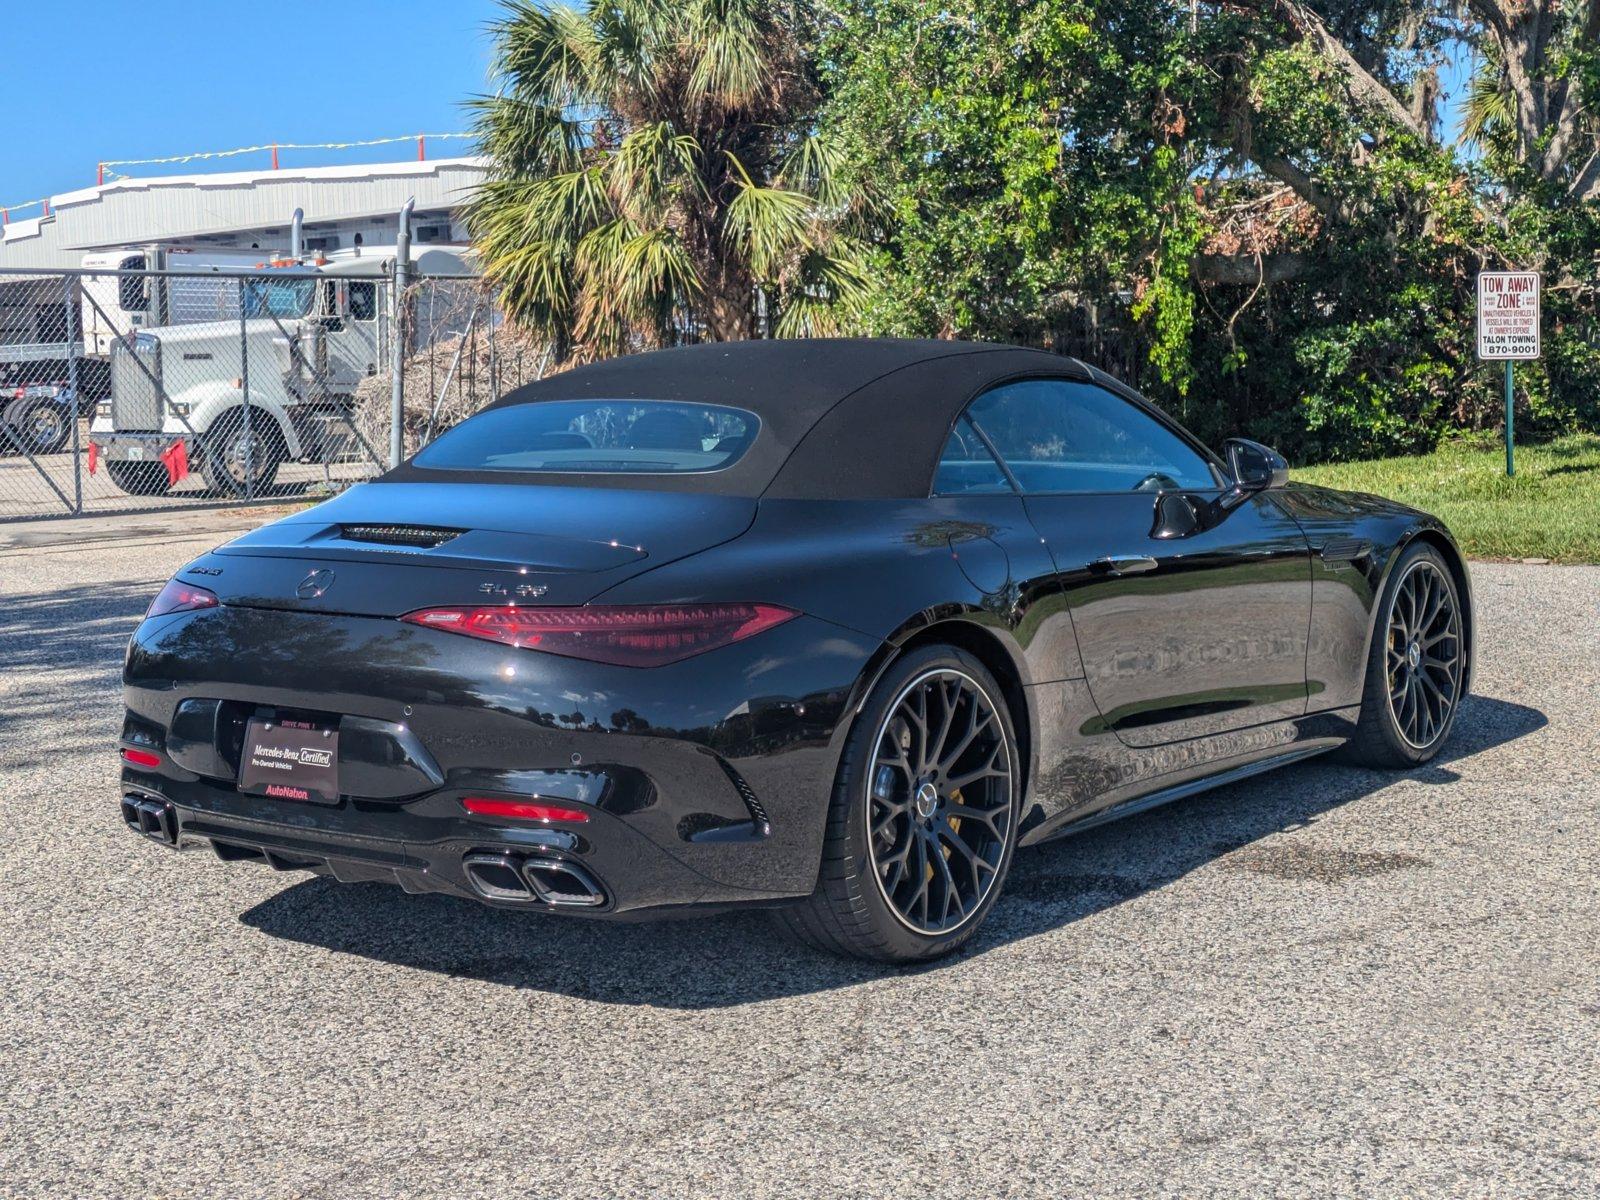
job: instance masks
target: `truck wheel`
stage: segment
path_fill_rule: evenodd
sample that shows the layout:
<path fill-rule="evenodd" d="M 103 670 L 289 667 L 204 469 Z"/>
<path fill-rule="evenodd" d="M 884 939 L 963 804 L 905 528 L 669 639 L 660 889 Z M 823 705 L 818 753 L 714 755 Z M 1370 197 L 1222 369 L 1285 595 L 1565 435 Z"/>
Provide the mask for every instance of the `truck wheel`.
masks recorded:
<path fill-rule="evenodd" d="M 27 451 L 36 456 L 58 453 L 70 438 L 71 427 L 67 409 L 51 401 L 40 401 L 27 409 L 13 427 L 13 432 Z"/>
<path fill-rule="evenodd" d="M 167 494 L 171 486 L 166 468 L 160 463 L 116 461 L 106 463 L 107 470 L 114 484 L 121 490 L 129 495 L 145 497 L 159 497 Z"/>
<path fill-rule="evenodd" d="M 286 453 L 281 434 L 268 417 L 255 415 L 247 426 L 241 414 L 231 414 L 220 420 L 205 436 L 202 458 L 202 471 L 209 485 L 219 493 L 230 498 L 261 497 L 271 486 Z"/>

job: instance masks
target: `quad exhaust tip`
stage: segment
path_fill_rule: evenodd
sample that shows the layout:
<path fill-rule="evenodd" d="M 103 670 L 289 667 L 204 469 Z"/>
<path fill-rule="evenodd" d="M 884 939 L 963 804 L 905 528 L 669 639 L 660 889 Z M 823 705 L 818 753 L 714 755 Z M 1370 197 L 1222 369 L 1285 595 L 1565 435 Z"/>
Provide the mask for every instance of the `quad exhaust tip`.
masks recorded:
<path fill-rule="evenodd" d="M 176 847 L 178 843 L 178 826 L 175 809 L 170 802 L 128 793 L 121 799 L 121 810 L 124 821 L 134 831 L 170 847 Z"/>
<path fill-rule="evenodd" d="M 555 907 L 598 907 L 606 902 L 605 891 L 589 872 L 576 864 L 558 859 L 537 857 L 527 858 L 515 854 L 482 852 L 465 855 L 463 866 L 467 878 L 478 893 L 488 899 L 517 903 L 540 903 Z"/>

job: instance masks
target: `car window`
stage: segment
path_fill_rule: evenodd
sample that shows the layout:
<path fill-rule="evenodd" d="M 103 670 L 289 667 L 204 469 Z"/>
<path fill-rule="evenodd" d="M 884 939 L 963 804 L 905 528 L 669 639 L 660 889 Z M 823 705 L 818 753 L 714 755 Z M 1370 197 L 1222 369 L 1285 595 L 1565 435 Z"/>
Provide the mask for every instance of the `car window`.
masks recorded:
<path fill-rule="evenodd" d="M 1013 489 L 999 464 L 964 415 L 955 425 L 942 453 L 933 483 L 933 495 L 1013 493 Z"/>
<path fill-rule="evenodd" d="M 540 473 L 649 474 L 718 471 L 735 463 L 753 443 L 759 429 L 759 418 L 744 410 L 703 404 L 634 400 L 587 400 L 526 403 L 485 410 L 440 436 L 412 460 L 416 466 L 433 469 Z"/>
<path fill-rule="evenodd" d="M 971 420 L 992 442 L 1026 493 L 1093 493 L 1217 488 L 1218 481 L 1206 459 L 1168 428 L 1135 405 L 1093 384 L 1064 380 L 1026 380 L 1000 386 L 978 397 L 968 409 Z"/>

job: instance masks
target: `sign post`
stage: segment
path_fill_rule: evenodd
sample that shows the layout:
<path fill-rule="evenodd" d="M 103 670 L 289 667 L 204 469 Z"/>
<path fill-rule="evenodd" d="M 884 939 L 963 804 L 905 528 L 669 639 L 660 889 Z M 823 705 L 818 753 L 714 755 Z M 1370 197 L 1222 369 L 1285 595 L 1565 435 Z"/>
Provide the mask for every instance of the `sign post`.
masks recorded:
<path fill-rule="evenodd" d="M 1506 472 L 1508 477 L 1515 474 L 1514 441 L 1514 362 L 1521 360 L 1535 360 L 1541 356 L 1541 275 L 1536 272 L 1485 272 L 1479 274 L 1477 282 L 1477 353 L 1481 361 L 1505 361 L 1505 412 Z"/>

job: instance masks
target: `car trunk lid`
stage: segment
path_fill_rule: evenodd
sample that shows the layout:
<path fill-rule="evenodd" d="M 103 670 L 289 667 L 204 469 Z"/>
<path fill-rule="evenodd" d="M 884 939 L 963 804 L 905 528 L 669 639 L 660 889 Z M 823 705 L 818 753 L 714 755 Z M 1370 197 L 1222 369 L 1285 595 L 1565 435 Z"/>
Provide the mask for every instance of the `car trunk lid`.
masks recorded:
<path fill-rule="evenodd" d="M 471 604 L 580 605 L 630 576 L 733 539 L 750 527 L 757 505 L 752 499 L 632 490 L 449 483 L 385 483 L 360 486 L 334 499 L 240 537 L 179 572 L 183 578 L 213 590 L 225 604 L 394 617 L 423 607 Z"/>

